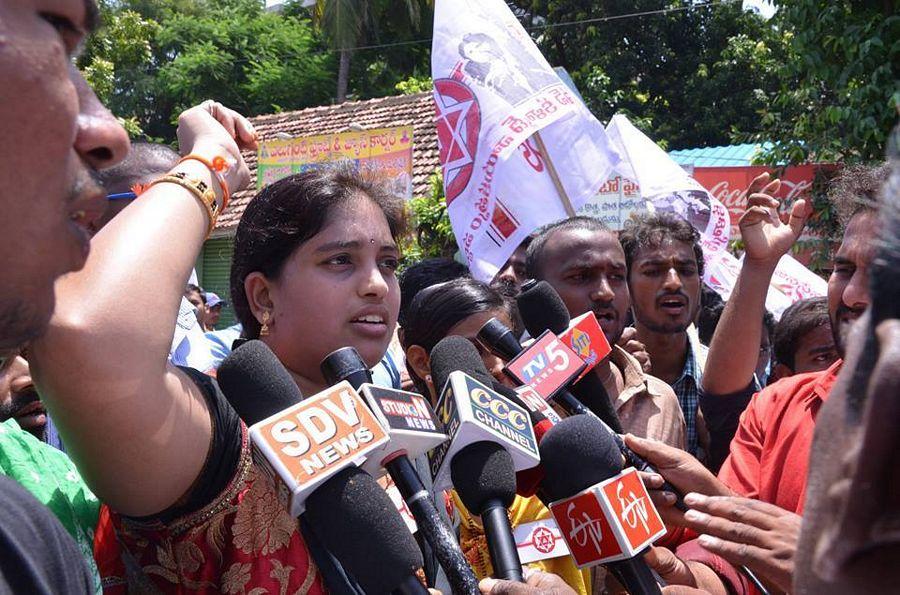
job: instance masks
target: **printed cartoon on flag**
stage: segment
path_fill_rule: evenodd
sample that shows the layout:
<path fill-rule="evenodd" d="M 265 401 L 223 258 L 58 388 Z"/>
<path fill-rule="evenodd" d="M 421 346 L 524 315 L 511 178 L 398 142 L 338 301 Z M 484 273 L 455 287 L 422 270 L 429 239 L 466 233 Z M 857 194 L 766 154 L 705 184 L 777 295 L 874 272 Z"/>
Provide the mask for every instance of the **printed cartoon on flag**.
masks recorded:
<path fill-rule="evenodd" d="M 502 0 L 437 0 L 435 10 L 435 28 L 432 62 L 436 111 L 435 117 L 448 211 L 457 240 L 474 276 L 488 281 L 520 243 L 535 227 L 566 217 L 566 210 L 547 168 L 549 157 L 561 173 L 562 190 L 574 209 L 596 193 L 619 157 L 608 142 L 604 128 L 556 75 Z M 539 131 L 549 155 L 543 155 L 533 137 Z"/>

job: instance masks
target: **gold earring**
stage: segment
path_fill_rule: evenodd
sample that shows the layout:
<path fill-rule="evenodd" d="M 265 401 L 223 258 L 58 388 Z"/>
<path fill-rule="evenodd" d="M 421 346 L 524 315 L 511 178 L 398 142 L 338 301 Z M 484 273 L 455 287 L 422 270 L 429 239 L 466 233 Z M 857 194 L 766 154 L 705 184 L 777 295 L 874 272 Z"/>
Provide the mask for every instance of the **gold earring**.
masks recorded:
<path fill-rule="evenodd" d="M 269 311 L 264 311 L 262 318 L 262 323 L 259 334 L 260 337 L 264 337 L 269 335 L 269 328 L 268 324 L 270 316 Z"/>

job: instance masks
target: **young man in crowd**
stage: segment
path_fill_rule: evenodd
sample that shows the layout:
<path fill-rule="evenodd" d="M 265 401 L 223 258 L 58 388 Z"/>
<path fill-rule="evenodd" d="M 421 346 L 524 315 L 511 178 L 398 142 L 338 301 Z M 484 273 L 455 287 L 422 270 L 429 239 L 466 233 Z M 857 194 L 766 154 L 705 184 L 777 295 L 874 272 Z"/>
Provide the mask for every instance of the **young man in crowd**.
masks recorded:
<path fill-rule="evenodd" d="M 205 321 L 204 328 L 209 332 L 214 331 L 221 315 L 222 308 L 228 303 L 215 293 L 207 291 L 205 294 L 207 315 Z"/>
<path fill-rule="evenodd" d="M 627 268 L 625 255 L 615 233 L 598 220 L 587 217 L 576 217 L 552 224 L 539 230 L 528 249 L 526 267 L 529 276 L 549 282 L 559 294 L 573 318 L 589 311 L 594 312 L 607 339 L 613 347 L 611 354 L 593 369 L 604 386 L 623 427 L 629 432 L 653 438 L 684 449 L 685 421 L 675 394 L 666 383 L 644 372 L 640 364 L 633 356 L 617 345 L 625 328 L 631 301 L 627 283 Z"/>
<path fill-rule="evenodd" d="M 98 12 L 94 1 L 73 0 L 51 4 L 28 1 L 0 3 L 0 77 L 4 82 L 0 97 L 0 116 L 4 132 L 0 162 L 0 266 L 5 278 L 0 293 L 0 361 L 16 357 L 23 346 L 43 332 L 54 308 L 54 280 L 63 274 L 83 268 L 89 248 L 87 228 L 105 209 L 104 194 L 93 178 L 97 171 L 121 160 L 128 151 L 128 137 L 116 120 L 99 102 L 72 63 L 77 48 L 97 22 Z M 41 443 L 10 421 L 0 425 L 0 473 L 13 479 L 0 478 L 0 540 L 5 544 L 0 561 L 0 592 L 94 592 L 99 586 L 79 558 L 92 562 L 92 537 L 98 506 L 67 456 Z M 52 508 L 55 518 L 40 502 Z"/>
<path fill-rule="evenodd" d="M 534 235 L 530 235 L 523 240 L 493 278 L 490 284 L 503 295 L 514 299 L 520 293 L 522 283 L 529 278 L 526 273 L 526 257 L 528 247 L 533 239 Z"/>
<path fill-rule="evenodd" d="M 796 556 L 793 591 L 799 595 L 838 593 L 849 595 L 890 592 L 900 583 L 900 543 L 897 526 L 900 510 L 898 491 L 900 440 L 900 358 L 900 295 L 900 128 L 895 128 L 888 153 L 892 172 L 882 192 L 882 205 L 877 220 L 882 228 L 879 239 L 868 238 L 865 247 L 878 251 L 865 271 L 854 270 L 869 278 L 870 308 L 855 325 L 845 343 L 846 361 L 832 390 L 818 416 L 811 456 L 803 523 Z M 839 275 L 846 276 L 853 252 L 843 251 Z"/>
<path fill-rule="evenodd" d="M 825 370 L 839 358 L 835 345 L 829 318 L 827 298 L 823 296 L 797 301 L 785 310 L 774 328 L 772 342 L 774 360 L 771 382 L 793 375 Z"/>
<path fill-rule="evenodd" d="M 699 436 L 705 434 L 698 419 L 699 389 L 708 349 L 686 331 L 697 317 L 700 302 L 704 259 L 699 234 L 685 219 L 669 213 L 637 215 L 632 225 L 621 232 L 619 238 L 625 257 L 637 340 L 644 345 L 652 363 L 653 374 L 670 385 L 678 398 L 686 425 L 686 450 L 697 457 L 700 449 Z"/>

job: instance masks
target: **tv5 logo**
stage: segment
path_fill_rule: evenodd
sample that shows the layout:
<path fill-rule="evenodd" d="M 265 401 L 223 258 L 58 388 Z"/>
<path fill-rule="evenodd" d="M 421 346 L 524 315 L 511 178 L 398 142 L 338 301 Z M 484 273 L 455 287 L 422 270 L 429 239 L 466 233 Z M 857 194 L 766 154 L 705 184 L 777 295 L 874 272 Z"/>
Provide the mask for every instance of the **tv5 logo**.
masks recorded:
<path fill-rule="evenodd" d="M 550 398 L 563 386 L 582 371 L 585 364 L 574 351 L 558 338 L 555 334 L 548 330 L 544 333 L 530 346 L 507 364 L 506 371 L 518 382 L 529 386 L 546 399 Z"/>

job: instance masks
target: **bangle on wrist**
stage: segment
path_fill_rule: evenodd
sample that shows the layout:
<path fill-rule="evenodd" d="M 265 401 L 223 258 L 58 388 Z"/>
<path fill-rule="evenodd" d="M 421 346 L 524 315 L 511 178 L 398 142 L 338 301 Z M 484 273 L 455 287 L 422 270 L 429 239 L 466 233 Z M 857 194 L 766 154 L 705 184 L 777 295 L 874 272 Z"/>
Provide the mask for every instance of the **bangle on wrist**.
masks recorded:
<path fill-rule="evenodd" d="M 223 207 L 216 198 L 215 194 L 211 187 L 201 179 L 190 176 L 188 173 L 176 171 L 165 175 L 153 181 L 149 186 L 151 187 L 161 183 L 170 183 L 178 185 L 187 190 L 199 200 L 206 210 L 209 218 L 209 223 L 206 237 L 208 238 L 215 226 L 218 217 Z"/>
<path fill-rule="evenodd" d="M 210 160 L 198 154 L 191 153 L 181 158 L 178 162 L 179 164 L 188 160 L 194 160 L 199 162 L 208 168 L 218 183 L 221 189 L 223 197 L 221 211 L 226 208 L 230 199 L 230 193 L 223 174 L 229 167 L 225 158 L 218 156 Z"/>

